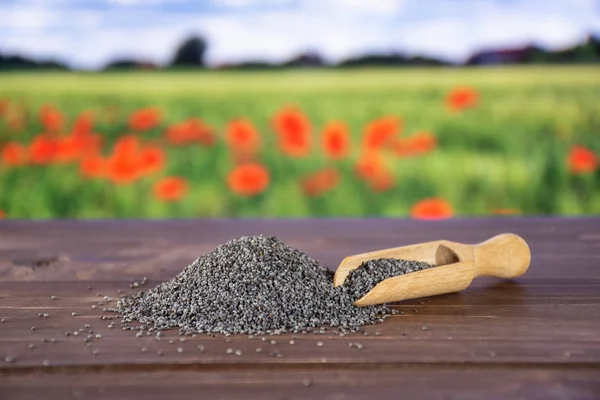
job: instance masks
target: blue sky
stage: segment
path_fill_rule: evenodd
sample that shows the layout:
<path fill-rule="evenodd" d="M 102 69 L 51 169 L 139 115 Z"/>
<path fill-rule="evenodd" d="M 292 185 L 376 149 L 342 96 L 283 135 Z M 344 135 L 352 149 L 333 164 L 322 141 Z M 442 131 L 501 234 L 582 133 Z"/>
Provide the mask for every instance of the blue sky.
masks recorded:
<path fill-rule="evenodd" d="M 550 48 L 560 48 L 581 41 L 590 31 L 600 35 L 600 0 L 48 0 L 0 0 L 0 53 L 19 53 L 37 58 L 56 58 L 65 60 L 77 68 L 95 69 L 116 58 L 138 58 L 162 64 L 168 62 L 177 43 L 191 33 L 203 34 L 209 41 L 208 62 L 213 65 L 249 59 L 282 61 L 304 51 L 318 51 L 330 62 L 368 52 L 400 51 L 411 54 L 435 55 L 454 61 L 461 61 L 474 51 L 493 46 L 517 46 L 534 43 Z"/>

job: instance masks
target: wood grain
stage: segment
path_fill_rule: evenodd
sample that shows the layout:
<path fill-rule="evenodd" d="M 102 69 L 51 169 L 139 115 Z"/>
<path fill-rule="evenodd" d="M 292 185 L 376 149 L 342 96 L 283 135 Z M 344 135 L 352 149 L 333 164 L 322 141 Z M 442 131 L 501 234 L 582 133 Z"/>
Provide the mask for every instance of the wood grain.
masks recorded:
<path fill-rule="evenodd" d="M 163 398 L 169 395 L 197 398 L 198 392 L 209 398 L 396 398 L 399 390 L 408 398 L 600 398 L 600 218 L 498 218 L 428 222 L 389 220 L 92 221 L 54 221 L 50 222 L 0 221 L 0 317 L 6 320 L 0 326 L 0 398 Z M 147 275 L 149 288 L 175 275 L 202 253 L 231 238 L 251 234 L 274 235 L 317 258 L 333 270 L 346 255 L 441 239 L 474 244 L 502 232 L 513 232 L 523 237 L 531 247 L 532 263 L 525 275 L 510 281 L 479 277 L 463 292 L 401 302 L 395 306 L 404 313 L 367 328 L 368 336 L 303 335 L 290 344 L 291 335 L 276 336 L 276 344 L 242 336 L 212 338 L 204 335 L 182 341 L 172 332 L 157 342 L 153 337 L 136 337 L 134 332 L 107 327 L 111 321 L 102 319 L 103 296 L 114 298 L 134 291 L 129 284 Z M 89 329 L 102 336 L 88 344 L 83 341 Z M 242 349 L 241 357 L 225 353 L 227 348 Z M 363 349 L 351 348 L 348 342 L 361 342 Z M 198 344 L 205 345 L 205 352 L 198 352 Z M 48 318 L 38 318 L 39 313 L 48 313 Z M 268 355 L 277 349 L 281 356 Z M 301 383 L 310 378 L 309 387 Z M 5 363 L 7 356 L 15 362 Z"/>

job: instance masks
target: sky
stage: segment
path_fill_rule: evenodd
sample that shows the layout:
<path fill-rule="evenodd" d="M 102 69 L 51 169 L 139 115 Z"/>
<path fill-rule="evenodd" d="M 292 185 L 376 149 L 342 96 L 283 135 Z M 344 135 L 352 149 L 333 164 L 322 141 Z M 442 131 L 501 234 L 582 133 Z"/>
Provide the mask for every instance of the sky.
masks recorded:
<path fill-rule="evenodd" d="M 515 47 L 533 43 L 551 49 L 563 48 L 582 41 L 590 32 L 600 36 L 600 0 L 0 0 L 0 53 L 20 54 L 38 59 L 56 59 L 65 61 L 74 68 L 99 69 L 111 60 L 123 58 L 144 60 L 163 65 L 171 60 L 175 46 L 191 34 L 203 35 L 208 40 L 207 62 L 211 65 L 248 60 L 283 61 L 305 51 L 317 51 L 330 63 L 366 53 L 398 52 L 438 57 L 460 63 L 475 51 L 493 47 Z"/>

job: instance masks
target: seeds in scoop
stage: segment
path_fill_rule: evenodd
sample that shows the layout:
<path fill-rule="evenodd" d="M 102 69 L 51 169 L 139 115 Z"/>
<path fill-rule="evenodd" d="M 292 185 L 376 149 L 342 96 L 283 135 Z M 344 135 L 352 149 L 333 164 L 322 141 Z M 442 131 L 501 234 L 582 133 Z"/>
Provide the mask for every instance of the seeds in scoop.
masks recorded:
<path fill-rule="evenodd" d="M 344 285 L 334 287 L 332 283 L 333 273 L 305 254 L 288 246 L 276 238 L 261 236 L 245 236 L 228 242 L 201 256 L 174 278 L 151 289 L 120 299 L 113 311 L 121 314 L 125 328 L 134 322 L 140 322 L 143 330 L 179 328 L 179 334 L 189 334 L 193 332 L 229 334 L 279 334 L 287 331 L 307 333 L 324 334 L 325 330 L 312 327 L 327 325 L 336 327 L 343 332 L 359 330 L 363 325 L 381 322 L 388 316 L 397 312 L 384 306 L 357 307 L 352 304 L 385 278 L 429 268 L 429 264 L 412 261 L 385 259 L 367 261 L 349 274 Z"/>

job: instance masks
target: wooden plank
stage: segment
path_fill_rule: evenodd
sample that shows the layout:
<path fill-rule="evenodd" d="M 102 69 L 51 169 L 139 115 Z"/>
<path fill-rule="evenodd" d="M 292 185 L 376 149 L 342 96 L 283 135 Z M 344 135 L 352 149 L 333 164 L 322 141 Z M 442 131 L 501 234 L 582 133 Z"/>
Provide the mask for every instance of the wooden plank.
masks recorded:
<path fill-rule="evenodd" d="M 183 396 L 198 389 L 214 398 L 246 397 L 250 398 L 297 397 L 361 398 L 376 393 L 384 397 L 400 389 L 418 398 L 441 398 L 442 394 L 526 398 L 595 398 L 600 369 L 600 218 L 502 218 L 431 222 L 380 220 L 106 221 L 56 221 L 48 222 L 0 221 L 0 317 L 6 320 L 0 327 L 0 393 L 14 397 L 59 398 L 76 395 L 103 397 L 95 388 L 103 386 L 126 398 L 157 397 L 168 392 Z M 245 336 L 188 338 L 183 342 L 172 332 L 159 342 L 152 337 L 136 338 L 133 332 L 109 329 L 99 302 L 105 294 L 116 300 L 134 279 L 150 278 L 148 287 L 170 278 L 201 254 L 232 238 L 250 234 L 271 234 L 323 261 L 332 270 L 345 255 L 438 239 L 476 243 L 501 232 L 514 232 L 526 238 L 532 250 L 532 265 L 524 276 L 509 282 L 486 278 L 478 279 L 465 292 L 403 302 L 396 306 L 404 313 L 366 329 L 370 336 L 305 335 L 289 345 L 290 335 L 277 336 L 275 345 Z M 101 337 L 87 346 L 84 333 L 71 334 L 86 325 Z M 307 388 L 297 385 L 308 374 L 315 383 Z M 226 355 L 226 348 L 242 349 L 242 356 Z M 350 341 L 363 343 L 363 350 L 349 347 Z M 206 352 L 198 353 L 197 344 L 204 344 Z M 38 312 L 51 314 L 48 318 L 37 318 Z M 15 357 L 14 362 L 6 363 L 4 357 Z M 283 356 L 268 355 L 276 349 Z"/>
<path fill-rule="evenodd" d="M 233 399 L 376 399 L 461 399 L 466 398 L 503 399 L 530 399 L 561 400 L 571 398 L 582 400 L 596 400 L 600 394 L 600 372 L 576 368 L 562 370 L 547 368 L 496 367 L 487 368 L 428 366 L 423 368 L 377 369 L 291 369 L 269 368 L 249 370 L 217 370 L 120 372 L 14 375 L 5 377 L 0 385 L 4 398 L 11 399 L 83 398 L 88 399 L 155 399 L 174 398 L 178 399 L 199 398 L 228 400 Z"/>

